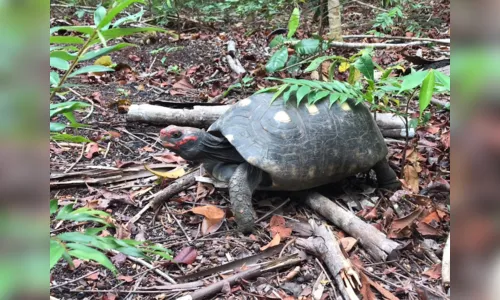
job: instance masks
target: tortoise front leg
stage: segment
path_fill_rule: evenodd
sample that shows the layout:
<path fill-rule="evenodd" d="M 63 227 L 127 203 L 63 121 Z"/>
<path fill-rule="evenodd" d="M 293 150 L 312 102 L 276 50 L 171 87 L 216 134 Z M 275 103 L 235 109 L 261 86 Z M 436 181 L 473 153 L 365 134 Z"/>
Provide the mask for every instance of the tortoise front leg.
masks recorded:
<path fill-rule="evenodd" d="M 376 164 L 373 168 L 376 174 L 378 184 L 380 188 L 385 188 L 391 190 L 396 190 L 401 187 L 401 183 L 398 179 L 394 170 L 390 167 L 388 162 L 386 158 L 384 158 Z"/>
<path fill-rule="evenodd" d="M 252 193 L 262 180 L 262 172 L 261 170 L 246 163 L 242 163 L 237 167 L 229 181 L 229 190 L 230 200 L 232 208 L 238 228 L 238 229 L 244 233 L 248 233 L 252 231 L 255 223 L 256 215 L 252 205 Z"/>

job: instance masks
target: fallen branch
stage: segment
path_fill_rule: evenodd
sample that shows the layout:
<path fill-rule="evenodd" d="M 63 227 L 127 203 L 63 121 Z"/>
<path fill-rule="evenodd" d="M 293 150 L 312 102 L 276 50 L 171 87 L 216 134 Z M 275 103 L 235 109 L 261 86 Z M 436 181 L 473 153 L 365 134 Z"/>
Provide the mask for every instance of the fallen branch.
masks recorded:
<path fill-rule="evenodd" d="M 225 285 L 230 285 L 234 284 L 238 281 L 243 279 L 247 280 L 259 276 L 264 273 L 281 268 L 293 266 L 301 262 L 301 258 L 296 258 L 295 255 L 283 259 L 279 259 L 271 262 L 264 265 L 254 267 L 249 269 L 233 275 L 227 278 L 200 289 L 188 295 L 182 297 L 176 298 L 179 300 L 190 300 L 207 299 L 220 292 Z"/>
<path fill-rule="evenodd" d="M 431 41 L 417 41 L 413 42 L 396 44 L 376 43 L 357 43 L 335 42 L 330 42 L 329 45 L 331 47 L 354 48 L 363 48 L 367 47 L 380 48 L 388 48 L 405 47 L 421 45 L 432 43 Z"/>
<path fill-rule="evenodd" d="M 246 72 L 245 68 L 242 66 L 236 55 L 236 44 L 235 42 L 231 40 L 232 41 L 228 41 L 227 48 L 228 55 L 226 55 L 226 58 L 228 65 L 231 69 L 231 70 L 239 75 L 241 74 L 245 74 Z"/>
<path fill-rule="evenodd" d="M 345 39 L 366 38 L 388 39 L 395 40 L 407 40 L 422 41 L 426 41 L 441 44 L 450 44 L 450 39 L 436 39 L 426 38 L 414 37 L 394 36 L 384 36 L 364 35 L 346 35 L 342 37 Z"/>
<path fill-rule="evenodd" d="M 334 234 L 324 225 L 319 226 L 311 219 L 309 223 L 313 229 L 314 237 L 310 237 L 307 239 L 299 238 L 295 241 L 298 246 L 302 247 L 319 258 L 327 267 L 331 274 L 334 278 L 344 299 L 349 300 L 359 299 L 356 294 L 355 289 L 359 289 L 361 285 L 359 275 L 354 269 L 350 261 L 344 255 Z"/>
<path fill-rule="evenodd" d="M 169 184 L 169 186 L 164 189 L 155 196 L 150 202 L 153 208 L 156 209 L 167 200 L 174 195 L 178 193 L 195 184 L 195 178 L 198 173 L 199 167 L 191 172 L 177 179 L 173 182 Z"/>
<path fill-rule="evenodd" d="M 190 126 L 203 128 L 207 128 L 229 109 L 232 105 L 206 106 L 194 106 L 193 109 L 180 109 L 168 108 L 147 104 L 135 104 L 130 106 L 127 116 L 128 121 L 144 122 L 156 125 L 169 125 L 174 124 L 180 126 Z M 403 118 L 396 116 L 391 113 L 378 113 L 374 116 L 378 127 L 386 129 L 401 129 L 405 128 Z"/>
<path fill-rule="evenodd" d="M 321 215 L 351 236 L 357 239 L 363 247 L 372 257 L 380 261 L 385 261 L 389 257 L 397 256 L 400 244 L 387 238 L 386 235 L 381 232 L 373 226 L 365 222 L 351 212 L 346 210 L 339 206 L 334 202 L 318 193 L 315 192 L 307 194 L 305 202 L 309 206 L 316 212 Z"/>
<path fill-rule="evenodd" d="M 208 127 L 213 123 L 230 107 L 229 105 L 219 106 L 194 106 L 193 109 L 177 109 L 169 108 L 147 104 L 134 105 L 136 104 L 130 106 L 129 110 L 126 117 L 128 121 L 136 121 L 159 125 L 175 124 L 181 126 Z"/>
<path fill-rule="evenodd" d="M 183 176 L 177 179 L 164 189 L 157 193 L 152 200 L 151 200 L 135 215 L 127 222 L 127 226 L 136 222 L 142 215 L 145 212 L 150 208 L 156 209 L 167 200 L 174 195 L 195 184 L 195 178 L 196 170 Z"/>

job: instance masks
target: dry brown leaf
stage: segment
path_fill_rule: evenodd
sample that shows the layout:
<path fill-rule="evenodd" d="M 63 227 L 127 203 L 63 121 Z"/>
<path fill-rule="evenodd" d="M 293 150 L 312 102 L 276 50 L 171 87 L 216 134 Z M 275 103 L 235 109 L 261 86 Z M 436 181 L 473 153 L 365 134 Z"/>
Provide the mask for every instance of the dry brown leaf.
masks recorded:
<path fill-rule="evenodd" d="M 391 224 L 388 236 L 391 238 L 407 238 L 411 236 L 412 232 L 412 225 L 418 218 L 422 212 L 424 208 L 417 208 L 417 209 L 405 217 L 394 220 Z"/>
<path fill-rule="evenodd" d="M 441 263 L 433 265 L 431 268 L 430 268 L 422 273 L 422 275 L 425 275 L 431 278 L 436 280 L 440 278 L 441 278 L 442 272 L 441 274 L 442 268 L 442 267 Z"/>
<path fill-rule="evenodd" d="M 165 172 L 162 172 L 153 170 L 146 165 L 144 165 L 144 168 L 153 174 L 161 178 L 176 179 L 183 176 L 186 173 L 183 167 L 177 167 L 176 169 Z"/>
<path fill-rule="evenodd" d="M 170 92 L 171 95 L 186 95 L 187 91 L 193 89 L 193 86 L 189 83 L 185 77 L 175 83 L 172 87 L 172 88 Z"/>
<path fill-rule="evenodd" d="M 97 143 L 93 142 L 87 145 L 85 151 L 86 154 L 85 155 L 86 158 L 91 159 L 94 155 L 94 154 L 99 152 L 99 146 Z"/>
<path fill-rule="evenodd" d="M 429 225 L 436 224 L 440 223 L 440 217 L 439 217 L 437 212 L 436 211 L 432 211 L 432 212 L 425 216 L 421 221 L 422 222 L 429 224 Z"/>
<path fill-rule="evenodd" d="M 271 241 L 266 245 L 260 248 L 261 251 L 264 251 L 269 248 L 272 247 L 279 245 L 281 241 L 281 238 L 278 232 Z"/>
<path fill-rule="evenodd" d="M 344 237 L 339 240 L 343 248 L 347 253 L 351 251 L 355 245 L 356 245 L 357 241 L 355 238 L 351 237 Z"/>
<path fill-rule="evenodd" d="M 450 132 L 448 131 L 449 132 L 445 132 L 441 134 L 441 139 L 440 139 L 443 144 L 445 148 L 445 150 L 449 148 L 450 148 Z"/>
<path fill-rule="evenodd" d="M 404 168 L 404 178 L 407 185 L 410 190 L 414 193 L 418 193 L 419 191 L 419 178 L 418 173 L 414 166 L 410 165 L 406 165 Z"/>
<path fill-rule="evenodd" d="M 177 254 L 173 260 L 173 261 L 177 263 L 181 263 L 189 265 L 193 263 L 195 261 L 198 254 L 196 249 L 193 247 L 188 246 L 184 248 Z"/>
<path fill-rule="evenodd" d="M 120 275 L 116 278 L 119 280 L 125 281 L 126 282 L 130 282 L 134 281 L 133 277 L 131 276 Z"/>
<path fill-rule="evenodd" d="M 205 216 L 205 218 L 202 223 L 202 227 L 201 229 L 203 235 L 217 231 L 220 227 L 225 216 L 225 212 L 221 209 L 215 206 L 209 205 L 196 207 L 190 210 L 194 213 Z"/>
<path fill-rule="evenodd" d="M 375 300 L 377 299 L 370 287 L 371 286 L 366 275 L 363 272 L 359 272 L 361 279 L 361 284 L 362 284 L 360 292 L 363 300 Z"/>
<path fill-rule="evenodd" d="M 394 295 L 390 292 L 377 283 L 372 280 L 362 272 L 360 272 L 360 275 L 362 283 L 363 283 L 363 277 L 365 278 L 364 280 L 368 283 L 386 298 L 386 299 L 391 300 L 399 300 L 399 298 Z"/>
<path fill-rule="evenodd" d="M 441 236 L 443 233 L 444 232 L 439 229 L 435 228 L 428 224 L 423 222 L 419 222 L 417 225 L 417 230 L 421 235 L 426 236 Z"/>
<path fill-rule="evenodd" d="M 269 224 L 270 228 L 271 236 L 273 237 L 277 234 L 278 234 L 283 238 L 291 237 L 290 236 L 292 232 L 292 229 L 285 226 L 285 220 L 282 216 L 274 215 L 271 219 Z"/>
<path fill-rule="evenodd" d="M 85 279 L 91 280 L 93 281 L 98 280 L 99 274 L 99 272 L 97 272 L 92 274 L 91 274 L 85 277 Z"/>

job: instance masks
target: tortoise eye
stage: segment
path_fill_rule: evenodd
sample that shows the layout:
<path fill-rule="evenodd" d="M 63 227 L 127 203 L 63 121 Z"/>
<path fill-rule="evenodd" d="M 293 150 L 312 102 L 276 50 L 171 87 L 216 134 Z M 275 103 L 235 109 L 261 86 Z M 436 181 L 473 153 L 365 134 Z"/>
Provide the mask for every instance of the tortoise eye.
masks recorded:
<path fill-rule="evenodd" d="M 181 137 L 182 135 L 182 133 L 180 131 L 176 131 L 172 133 L 171 136 L 171 137 L 176 139 Z"/>

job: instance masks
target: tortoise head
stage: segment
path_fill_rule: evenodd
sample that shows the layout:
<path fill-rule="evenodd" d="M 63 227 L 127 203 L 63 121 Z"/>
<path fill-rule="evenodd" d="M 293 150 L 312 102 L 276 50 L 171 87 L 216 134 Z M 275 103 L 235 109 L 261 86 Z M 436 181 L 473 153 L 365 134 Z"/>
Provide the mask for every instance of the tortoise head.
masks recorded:
<path fill-rule="evenodd" d="M 160 130 L 160 139 L 164 147 L 178 154 L 182 157 L 187 160 L 196 161 L 200 154 L 201 154 L 202 142 L 205 132 L 201 129 L 190 127 L 182 127 L 171 125 Z"/>

